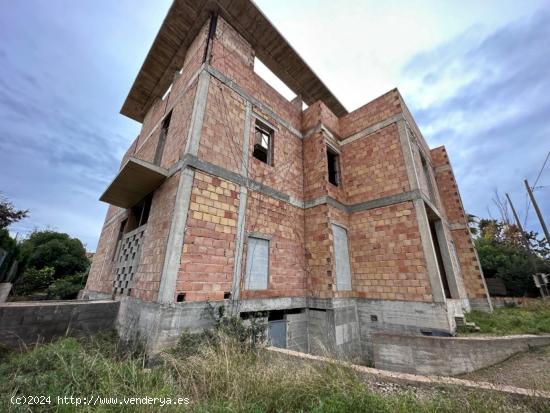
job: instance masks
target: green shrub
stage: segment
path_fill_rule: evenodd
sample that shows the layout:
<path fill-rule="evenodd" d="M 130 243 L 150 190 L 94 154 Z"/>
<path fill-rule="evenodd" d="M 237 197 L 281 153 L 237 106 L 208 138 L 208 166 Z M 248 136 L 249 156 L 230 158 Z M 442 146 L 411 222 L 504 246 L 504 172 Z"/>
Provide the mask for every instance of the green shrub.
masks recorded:
<path fill-rule="evenodd" d="M 504 335 L 511 334 L 539 334 L 550 333 L 550 303 L 541 301 L 540 303 L 530 305 L 526 304 L 514 307 L 508 306 L 496 309 L 491 313 L 474 311 L 466 315 L 467 320 L 475 323 L 480 329 L 479 333 L 484 334 Z M 460 333 L 467 333 L 472 331 L 461 330 Z"/>
<path fill-rule="evenodd" d="M 39 292 L 44 292 L 54 280 L 54 276 L 55 270 L 51 267 L 45 267 L 41 269 L 28 268 L 16 284 L 15 289 L 17 295 L 30 295 Z"/>
<path fill-rule="evenodd" d="M 53 299 L 73 299 L 77 297 L 78 293 L 85 285 L 85 276 L 78 274 L 76 275 L 70 276 L 60 279 L 54 281 L 48 288 L 47 292 L 48 298 Z"/>

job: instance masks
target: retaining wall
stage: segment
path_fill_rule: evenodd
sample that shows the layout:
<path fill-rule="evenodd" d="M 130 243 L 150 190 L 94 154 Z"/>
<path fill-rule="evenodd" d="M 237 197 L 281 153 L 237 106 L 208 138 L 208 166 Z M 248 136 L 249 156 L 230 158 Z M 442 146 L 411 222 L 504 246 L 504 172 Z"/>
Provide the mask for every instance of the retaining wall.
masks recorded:
<path fill-rule="evenodd" d="M 49 341 L 53 339 L 67 335 L 74 336 L 80 336 L 114 329 L 119 307 L 119 302 L 108 300 L 98 301 L 61 301 L 39 302 L 13 302 L 0 304 L 0 344 L 13 348 L 19 348 L 39 342 Z"/>
<path fill-rule="evenodd" d="M 535 347 L 550 345 L 550 335 L 535 336 L 531 335 L 492 337 L 439 337 L 404 335 L 388 333 L 379 333 L 374 335 L 374 366 L 379 369 L 426 375 L 441 375 L 450 376 L 470 372 L 493 365 L 505 360 L 518 352 L 523 352 Z"/>

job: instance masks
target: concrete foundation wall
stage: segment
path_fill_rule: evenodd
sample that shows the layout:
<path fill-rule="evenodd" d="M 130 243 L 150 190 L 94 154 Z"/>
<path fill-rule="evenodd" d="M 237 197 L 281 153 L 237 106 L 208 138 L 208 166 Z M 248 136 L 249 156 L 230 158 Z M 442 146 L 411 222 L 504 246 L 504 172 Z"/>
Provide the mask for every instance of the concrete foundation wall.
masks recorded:
<path fill-rule="evenodd" d="M 0 304 L 0 343 L 12 348 L 21 348 L 39 342 L 49 341 L 66 335 L 73 336 L 79 336 L 108 331 L 114 329 L 119 307 L 119 303 L 115 301 L 106 300 L 102 301 L 64 301 L 42 302 L 17 302 Z"/>
<path fill-rule="evenodd" d="M 493 365 L 505 360 L 518 352 L 523 352 L 535 347 L 550 345 L 550 335 L 540 336 L 514 336 L 479 338 L 451 337 L 433 337 L 379 333 L 374 336 L 374 362 L 376 368 L 401 372 L 428 375 L 456 375 L 473 371 Z"/>
<path fill-rule="evenodd" d="M 124 297 L 120 303 L 120 313 L 116 324 L 120 337 L 124 340 L 142 340 L 145 344 L 148 351 L 154 353 L 166 348 L 176 345 L 183 331 L 188 331 L 192 333 L 198 333 L 212 326 L 214 320 L 210 313 L 210 309 L 215 312 L 220 303 L 212 303 L 212 307 L 206 302 L 186 302 L 170 304 L 163 304 L 146 302 L 130 297 Z"/>
<path fill-rule="evenodd" d="M 358 300 L 357 305 L 361 335 L 361 341 L 363 348 L 363 357 L 367 359 L 372 360 L 374 356 L 373 345 L 375 334 L 381 332 L 395 332 L 416 334 L 420 334 L 424 331 L 440 330 L 449 332 L 453 330 L 449 322 L 448 312 L 445 304 L 421 302 L 377 300 Z"/>
<path fill-rule="evenodd" d="M 287 348 L 291 350 L 306 352 L 308 351 L 308 325 L 307 318 L 308 320 L 307 310 L 304 309 L 304 311 L 299 313 L 292 313 L 286 314 L 287 328 Z"/>

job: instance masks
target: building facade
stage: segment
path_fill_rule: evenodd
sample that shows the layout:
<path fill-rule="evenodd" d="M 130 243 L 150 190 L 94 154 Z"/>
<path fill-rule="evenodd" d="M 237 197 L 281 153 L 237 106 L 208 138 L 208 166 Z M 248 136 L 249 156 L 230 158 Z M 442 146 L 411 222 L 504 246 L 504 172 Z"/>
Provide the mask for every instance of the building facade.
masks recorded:
<path fill-rule="evenodd" d="M 329 350 L 345 356 L 369 357 L 372 334 L 378 331 L 401 331 L 430 334 L 436 331 L 454 332 L 457 319 L 471 309 L 492 309 L 453 173 L 445 147 L 430 149 L 396 88 L 349 114 L 259 10 L 248 0 L 175 0 L 127 97 L 121 113 L 142 123 L 142 130 L 125 154 L 119 172 L 100 199 L 110 204 L 84 294 L 89 299 L 112 297 L 121 301 L 118 332 L 127 337 L 140 334 L 153 350 L 174 342 L 183 329 L 200 330 L 210 322 L 204 311 L 210 306 L 223 305 L 233 314 L 245 317 L 260 311 L 267 319 L 273 344 L 307 352 Z M 260 59 L 298 95 L 290 102 L 254 72 L 255 57 Z"/>

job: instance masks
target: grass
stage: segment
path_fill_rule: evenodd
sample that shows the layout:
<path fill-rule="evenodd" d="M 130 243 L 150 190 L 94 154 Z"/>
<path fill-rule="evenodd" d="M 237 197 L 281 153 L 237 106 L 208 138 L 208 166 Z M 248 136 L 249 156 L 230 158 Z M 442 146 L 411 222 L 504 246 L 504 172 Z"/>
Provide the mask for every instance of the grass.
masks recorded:
<path fill-rule="evenodd" d="M 387 395 L 377 393 L 369 388 L 364 377 L 345 366 L 301 361 L 246 346 L 225 335 L 217 335 L 214 340 L 183 340 L 179 347 L 151 361 L 138 349 L 121 345 L 114 337 L 93 337 L 85 339 L 65 338 L 22 354 L 10 353 L 0 361 L 0 412 L 39 411 L 71 412 L 75 411 L 124 412 L 186 411 L 203 412 L 434 412 L 460 412 L 547 411 L 541 401 L 533 399 L 510 399 L 500 394 L 460 389 L 432 389 L 421 398 L 409 390 Z M 188 397 L 192 402 L 187 408 L 168 406 L 92 406 L 56 405 L 55 397 L 70 396 L 79 397 L 94 395 L 123 397 Z M 50 405 L 35 409 L 9 404 L 12 395 L 50 395 L 55 402 Z"/>
<path fill-rule="evenodd" d="M 542 302 L 513 307 L 506 307 L 495 309 L 493 313 L 479 312 L 472 312 L 467 315 L 467 320 L 475 323 L 481 329 L 477 334 L 503 335 L 522 334 L 550 334 L 550 301 Z M 459 330 L 460 334 L 467 334 L 472 333 L 465 329 Z"/>

